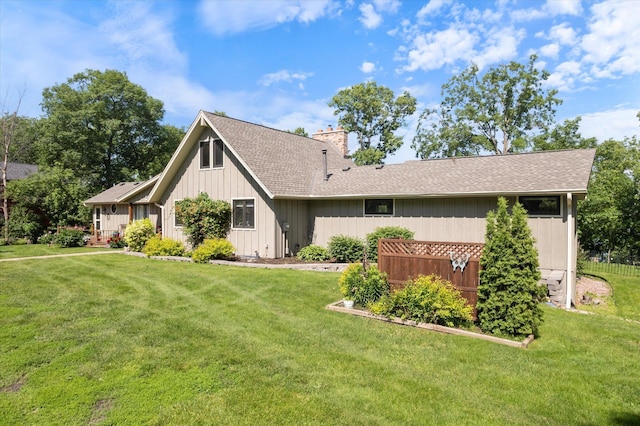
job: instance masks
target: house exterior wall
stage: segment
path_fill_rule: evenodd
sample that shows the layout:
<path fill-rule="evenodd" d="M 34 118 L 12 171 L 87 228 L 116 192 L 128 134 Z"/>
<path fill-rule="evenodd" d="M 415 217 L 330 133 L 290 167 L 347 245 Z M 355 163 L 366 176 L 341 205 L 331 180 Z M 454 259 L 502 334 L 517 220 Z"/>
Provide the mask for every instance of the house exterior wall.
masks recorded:
<path fill-rule="evenodd" d="M 129 204 L 121 203 L 115 204 L 116 208 L 116 212 L 112 213 L 112 206 L 115 203 L 107 203 L 103 204 L 91 205 L 93 222 L 94 228 L 96 225 L 96 208 L 101 208 L 100 219 L 100 230 L 105 234 L 110 234 L 114 232 L 118 232 L 122 233 L 129 222 Z M 159 208 L 154 205 L 149 205 L 149 218 L 155 226 L 160 226 L 160 217 L 161 213 Z"/>
<path fill-rule="evenodd" d="M 224 200 L 233 205 L 233 199 L 253 199 L 255 203 L 255 227 L 251 229 L 236 229 L 232 227 L 227 238 L 235 246 L 237 255 L 244 256 L 276 257 L 276 220 L 274 210 L 274 202 L 267 196 L 254 179 L 226 147 L 223 153 L 223 167 L 200 170 L 199 142 L 215 135 L 211 129 L 204 129 L 191 149 L 186 159 L 161 198 L 164 207 L 163 234 L 167 237 L 187 242 L 187 236 L 183 234 L 182 227 L 175 227 L 175 202 L 187 198 L 193 198 L 202 192 L 207 193 L 210 198 Z"/>
<path fill-rule="evenodd" d="M 299 250 L 312 242 L 309 233 L 309 202 L 304 200 L 275 200 L 275 206 L 276 216 L 278 219 L 276 226 L 276 251 L 279 255 L 277 257 L 296 255 Z M 289 225 L 289 230 L 285 233 L 283 227 L 284 222 Z"/>
<path fill-rule="evenodd" d="M 402 226 L 414 232 L 416 240 L 455 242 L 472 242 L 483 243 L 486 229 L 486 216 L 489 211 L 496 209 L 497 197 L 467 197 L 463 198 L 440 198 L 396 199 L 394 206 L 394 216 L 368 216 L 364 214 L 364 199 L 311 201 L 309 209 L 311 243 L 326 247 L 332 236 L 342 234 L 363 238 L 377 227 L 390 226 Z M 562 217 L 530 217 L 529 222 L 539 253 L 540 267 L 543 272 L 554 270 L 566 270 L 567 260 L 567 212 L 563 211 Z M 513 205 L 516 197 L 507 197 L 509 205 Z M 564 205 L 565 197 L 561 197 Z"/>

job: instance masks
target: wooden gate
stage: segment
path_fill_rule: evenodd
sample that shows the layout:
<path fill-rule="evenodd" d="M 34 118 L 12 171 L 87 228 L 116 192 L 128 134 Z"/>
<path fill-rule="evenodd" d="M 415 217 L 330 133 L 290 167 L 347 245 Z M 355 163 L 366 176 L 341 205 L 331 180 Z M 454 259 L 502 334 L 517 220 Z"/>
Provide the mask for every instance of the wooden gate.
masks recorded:
<path fill-rule="evenodd" d="M 405 282 L 420 275 L 436 274 L 449 281 L 460 291 L 474 309 L 474 318 L 477 299 L 477 290 L 479 279 L 480 257 L 484 244 L 478 243 L 467 243 L 433 242 L 397 239 L 379 239 L 378 244 L 378 268 L 387 274 L 390 285 L 392 289 L 402 288 Z"/>

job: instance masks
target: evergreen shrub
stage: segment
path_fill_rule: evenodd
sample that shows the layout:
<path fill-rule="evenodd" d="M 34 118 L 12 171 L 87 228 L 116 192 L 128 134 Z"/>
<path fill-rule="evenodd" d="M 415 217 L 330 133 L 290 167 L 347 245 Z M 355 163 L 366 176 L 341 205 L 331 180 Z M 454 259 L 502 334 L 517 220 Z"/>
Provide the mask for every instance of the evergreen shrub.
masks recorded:
<path fill-rule="evenodd" d="M 372 313 L 389 317 L 396 317 L 406 320 L 429 323 L 451 327 L 467 327 L 471 325 L 473 308 L 468 305 L 467 301 L 455 287 L 452 283 L 436 275 L 419 277 L 406 283 L 404 288 L 383 296 L 378 302 L 371 305 L 370 309 Z"/>
<path fill-rule="evenodd" d="M 130 250 L 137 252 L 141 252 L 147 241 L 155 235 L 155 228 L 150 219 L 146 218 L 144 219 L 136 220 L 129 224 L 125 229 L 125 241 Z"/>
<path fill-rule="evenodd" d="M 328 250 L 321 246 L 313 244 L 302 248 L 297 254 L 297 258 L 304 261 L 313 261 L 320 262 L 328 260 L 330 258 Z"/>
<path fill-rule="evenodd" d="M 361 261 L 363 259 L 364 249 L 364 242 L 360 239 L 355 237 L 343 235 L 337 235 L 330 238 L 328 245 L 328 250 L 330 257 L 335 259 L 336 262 L 341 263 L 352 263 Z"/>
<path fill-rule="evenodd" d="M 225 239 L 217 238 L 213 239 L 207 239 L 193 251 L 191 256 L 193 261 L 197 263 L 207 263 L 213 259 L 226 259 L 230 258 L 234 255 L 235 249 L 231 242 Z"/>
<path fill-rule="evenodd" d="M 366 236 L 367 244 L 367 259 L 371 262 L 377 262 L 378 256 L 378 239 L 395 238 L 401 238 L 409 240 L 414 238 L 414 232 L 409 230 L 409 229 L 397 226 L 389 226 L 387 227 L 379 227 L 377 228 Z"/>
<path fill-rule="evenodd" d="M 485 243 L 480 262 L 481 266 L 477 308 L 479 326 L 483 331 L 497 335 L 518 338 L 522 338 L 532 334 L 537 336 L 543 314 L 540 304 L 546 296 L 546 287 L 539 285 L 540 276 L 537 250 L 534 245 L 535 241 L 528 226 L 526 210 L 517 202 L 509 215 L 507 201 L 501 197 L 498 201 L 497 212 L 488 212 Z"/>

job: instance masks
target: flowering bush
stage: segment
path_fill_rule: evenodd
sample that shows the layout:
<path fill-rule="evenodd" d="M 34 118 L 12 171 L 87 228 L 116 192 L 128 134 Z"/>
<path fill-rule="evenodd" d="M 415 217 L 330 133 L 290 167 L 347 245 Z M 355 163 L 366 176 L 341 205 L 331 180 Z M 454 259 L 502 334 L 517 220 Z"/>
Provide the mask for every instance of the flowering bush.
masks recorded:
<path fill-rule="evenodd" d="M 125 242 L 123 238 L 120 236 L 119 232 L 114 232 L 111 237 L 107 240 L 108 245 L 109 244 L 110 248 L 122 248 L 125 246 Z"/>

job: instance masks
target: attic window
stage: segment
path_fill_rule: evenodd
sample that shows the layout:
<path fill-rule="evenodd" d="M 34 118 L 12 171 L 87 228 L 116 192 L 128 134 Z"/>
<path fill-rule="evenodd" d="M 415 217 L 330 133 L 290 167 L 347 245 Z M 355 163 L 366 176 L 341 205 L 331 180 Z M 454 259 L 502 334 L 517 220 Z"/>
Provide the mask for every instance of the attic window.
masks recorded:
<path fill-rule="evenodd" d="M 219 139 L 208 139 L 200 142 L 199 150 L 200 158 L 200 169 L 221 168 L 223 165 L 223 142 Z"/>
<path fill-rule="evenodd" d="M 560 216 L 561 214 L 560 196 L 520 196 L 519 201 L 525 209 L 529 216 Z"/>
<path fill-rule="evenodd" d="M 365 215 L 373 215 L 394 216 L 394 203 L 393 199 L 364 199 L 364 205 Z"/>

